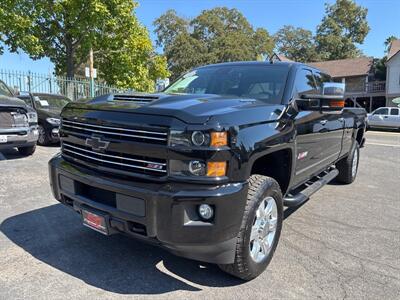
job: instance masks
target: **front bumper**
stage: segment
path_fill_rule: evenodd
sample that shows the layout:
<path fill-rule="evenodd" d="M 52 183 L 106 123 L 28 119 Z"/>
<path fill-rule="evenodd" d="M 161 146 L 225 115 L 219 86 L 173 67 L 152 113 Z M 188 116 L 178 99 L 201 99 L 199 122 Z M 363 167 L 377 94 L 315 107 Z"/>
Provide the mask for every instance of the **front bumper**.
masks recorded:
<path fill-rule="evenodd" d="M 59 153 L 49 163 L 50 180 L 54 197 L 62 203 L 71 207 L 78 212 L 83 208 L 97 210 L 108 215 L 110 228 L 115 232 L 123 232 L 140 239 L 155 243 L 167 249 L 176 255 L 207 262 L 223 264 L 233 263 L 235 254 L 236 237 L 239 231 L 246 203 L 247 183 L 236 183 L 217 186 L 183 183 L 157 183 L 140 180 L 131 180 L 112 178 L 85 168 L 79 167 L 64 160 Z M 197 214 L 197 206 L 202 203 L 206 203 L 215 207 L 215 216 L 211 222 L 202 221 Z"/>
<path fill-rule="evenodd" d="M 0 143 L 0 149 L 3 149 L 17 147 L 23 147 L 30 146 L 34 145 L 37 141 L 39 135 L 38 131 L 37 126 L 29 126 L 31 127 L 12 128 L 8 129 L 0 128 L 0 136 L 6 136 L 7 143 Z"/>

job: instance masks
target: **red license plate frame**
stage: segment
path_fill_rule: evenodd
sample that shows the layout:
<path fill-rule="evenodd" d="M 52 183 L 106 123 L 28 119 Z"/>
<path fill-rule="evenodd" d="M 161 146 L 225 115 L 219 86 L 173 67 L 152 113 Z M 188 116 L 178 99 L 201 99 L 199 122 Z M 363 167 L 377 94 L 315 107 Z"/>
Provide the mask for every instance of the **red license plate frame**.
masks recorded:
<path fill-rule="evenodd" d="M 109 235 L 109 232 L 108 219 L 106 215 L 104 215 L 83 209 L 82 209 L 81 213 L 82 217 L 83 225 L 87 227 L 105 235 Z"/>

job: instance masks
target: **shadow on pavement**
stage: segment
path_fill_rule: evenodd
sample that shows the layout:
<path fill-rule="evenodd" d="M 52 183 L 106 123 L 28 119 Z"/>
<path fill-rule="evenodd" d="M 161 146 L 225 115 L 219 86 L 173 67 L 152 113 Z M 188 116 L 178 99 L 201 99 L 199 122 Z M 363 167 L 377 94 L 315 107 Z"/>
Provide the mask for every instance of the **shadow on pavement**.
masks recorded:
<path fill-rule="evenodd" d="M 12 149 L 1 150 L 0 153 L 0 161 L 3 160 L 19 159 L 22 158 L 26 157 L 26 155 L 21 155 L 17 149 L 18 148 L 10 148 Z"/>
<path fill-rule="evenodd" d="M 177 257 L 160 248 L 146 244 L 122 235 L 104 236 L 82 226 L 78 215 L 59 203 L 8 218 L 0 226 L 0 231 L 7 236 L 10 240 L 41 261 L 55 268 L 82 280 L 88 284 L 112 292 L 122 294 L 160 294 L 177 290 L 199 291 L 199 288 L 190 284 L 191 283 L 207 286 L 220 287 L 238 285 L 243 282 L 220 271 L 217 266 L 197 262 Z"/>

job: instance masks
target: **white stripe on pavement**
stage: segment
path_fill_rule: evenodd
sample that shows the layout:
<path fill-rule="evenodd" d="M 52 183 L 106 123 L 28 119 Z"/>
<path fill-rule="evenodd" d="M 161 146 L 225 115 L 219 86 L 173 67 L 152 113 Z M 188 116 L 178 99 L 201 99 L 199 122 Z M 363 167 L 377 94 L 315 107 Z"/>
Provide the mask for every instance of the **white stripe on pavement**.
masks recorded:
<path fill-rule="evenodd" d="M 375 143 L 368 142 L 367 141 L 366 146 L 371 145 L 383 146 L 392 147 L 400 147 L 400 145 L 389 144 Z"/>

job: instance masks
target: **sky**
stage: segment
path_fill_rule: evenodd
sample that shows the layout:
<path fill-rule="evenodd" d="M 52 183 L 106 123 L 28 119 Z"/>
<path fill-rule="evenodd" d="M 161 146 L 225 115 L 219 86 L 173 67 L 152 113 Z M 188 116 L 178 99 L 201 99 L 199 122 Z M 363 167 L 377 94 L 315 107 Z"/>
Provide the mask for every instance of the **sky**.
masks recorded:
<path fill-rule="evenodd" d="M 261 27 L 268 30 L 271 35 L 286 24 L 304 28 L 315 32 L 316 27 L 320 22 L 325 12 L 324 2 L 332 3 L 335 1 L 329 0 L 208 0 L 141 0 L 135 14 L 141 23 L 148 28 L 152 40 L 155 40 L 153 21 L 162 14 L 169 9 L 175 9 L 179 15 L 190 18 L 199 15 L 203 9 L 210 9 L 217 6 L 226 6 L 230 8 L 238 8 L 255 28 Z M 363 44 L 359 46 L 365 55 L 379 57 L 384 56 L 384 42 L 386 38 L 392 35 L 400 37 L 400 0 L 355 0 L 358 4 L 369 9 L 367 19 L 371 29 Z M 48 58 L 33 61 L 24 53 L 16 54 L 6 51 L 0 58 L 0 69 L 23 71 L 29 71 L 41 73 L 53 73 L 54 67 Z"/>

